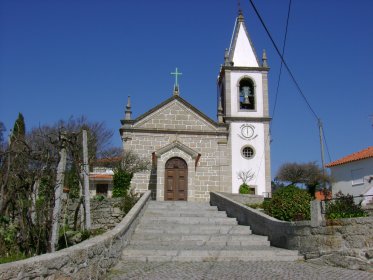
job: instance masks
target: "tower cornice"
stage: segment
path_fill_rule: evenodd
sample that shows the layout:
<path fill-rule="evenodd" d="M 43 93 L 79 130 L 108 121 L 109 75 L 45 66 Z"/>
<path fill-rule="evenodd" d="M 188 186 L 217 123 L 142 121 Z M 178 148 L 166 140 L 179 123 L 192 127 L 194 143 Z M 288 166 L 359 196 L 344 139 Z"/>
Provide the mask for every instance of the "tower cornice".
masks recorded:
<path fill-rule="evenodd" d="M 268 67 L 255 67 L 237 66 L 222 66 L 221 70 L 241 71 L 259 71 L 263 72 L 263 71 L 267 72 L 271 69 Z"/>
<path fill-rule="evenodd" d="M 220 82 L 222 77 L 224 77 L 225 71 L 239 71 L 258 72 L 266 72 L 268 73 L 270 69 L 269 67 L 254 67 L 236 66 L 230 66 L 222 65 L 220 69 L 220 70 L 217 81 Z"/>

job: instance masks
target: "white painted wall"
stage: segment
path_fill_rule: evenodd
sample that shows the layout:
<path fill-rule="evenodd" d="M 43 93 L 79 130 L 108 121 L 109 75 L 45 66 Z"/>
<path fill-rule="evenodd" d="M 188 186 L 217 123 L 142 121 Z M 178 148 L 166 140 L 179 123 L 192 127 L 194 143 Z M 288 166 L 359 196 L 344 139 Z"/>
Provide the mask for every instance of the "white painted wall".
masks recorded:
<path fill-rule="evenodd" d="M 236 117 L 263 117 L 263 88 L 262 73 L 258 72 L 251 73 L 241 72 L 231 72 L 231 86 L 230 90 L 231 98 L 231 116 Z M 255 91 L 256 105 L 255 110 L 251 111 L 239 111 L 239 82 L 243 77 L 247 77 L 251 78 L 254 82 L 255 86 Z"/>
<path fill-rule="evenodd" d="M 252 48 L 249 40 L 245 32 L 242 21 L 241 23 L 240 21 L 238 28 L 238 35 L 234 52 L 232 60 L 234 62 L 234 66 L 256 67 L 259 67 L 258 63 L 256 59 L 255 54 Z"/>
<path fill-rule="evenodd" d="M 247 183 L 250 185 L 256 185 L 257 189 L 256 194 L 261 195 L 265 192 L 265 159 L 264 155 L 265 149 L 265 144 L 264 125 L 260 123 L 236 122 L 230 124 L 230 138 L 232 149 L 232 193 L 238 193 L 239 187 L 242 183 L 242 181 L 238 179 L 237 174 L 240 170 L 246 171 L 250 169 L 254 172 L 255 176 L 252 180 Z M 256 137 L 250 140 L 240 137 L 241 133 L 241 126 L 244 124 L 249 124 L 255 127 L 255 133 Z M 242 157 L 241 152 L 242 147 L 248 145 L 252 146 L 255 150 L 255 155 L 253 158 L 249 159 Z"/>
<path fill-rule="evenodd" d="M 332 183 L 332 187 L 333 197 L 337 192 L 341 191 L 345 194 L 350 194 L 356 196 L 367 193 L 373 186 L 373 182 L 370 183 L 366 180 L 371 176 L 373 176 L 373 158 L 365 159 L 344 164 L 330 167 L 332 177 L 334 178 L 335 182 Z M 359 183 L 353 182 L 352 173 L 353 171 L 360 170 L 354 173 L 361 173 L 361 184 L 358 179 L 357 182 Z"/>

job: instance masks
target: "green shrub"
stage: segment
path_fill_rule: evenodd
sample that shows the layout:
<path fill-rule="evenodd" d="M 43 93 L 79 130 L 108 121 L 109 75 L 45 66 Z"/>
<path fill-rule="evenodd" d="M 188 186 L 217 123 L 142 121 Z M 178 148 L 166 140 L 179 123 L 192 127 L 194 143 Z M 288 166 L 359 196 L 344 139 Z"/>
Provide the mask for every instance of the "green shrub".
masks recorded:
<path fill-rule="evenodd" d="M 105 196 L 103 195 L 97 195 L 93 198 L 98 201 L 103 201 L 105 198 Z"/>
<path fill-rule="evenodd" d="M 113 197 L 123 197 L 127 194 L 130 187 L 131 180 L 133 176 L 133 174 L 132 174 L 120 169 L 116 169 L 114 173 L 113 178 Z"/>
<path fill-rule="evenodd" d="M 263 202 L 263 206 L 265 213 L 280 220 L 289 221 L 310 220 L 310 202 L 312 198 L 309 193 L 305 190 L 300 189 L 293 185 L 289 186 L 280 188 L 275 191 L 272 196 L 272 199 L 267 199 Z"/>
<path fill-rule="evenodd" d="M 250 188 L 250 186 L 246 184 L 242 184 L 239 189 L 239 193 L 242 194 L 254 194 L 255 190 L 254 192 L 252 188 Z"/>
<path fill-rule="evenodd" d="M 119 206 L 121 210 L 122 210 L 124 214 L 127 214 L 136 203 L 138 200 L 139 199 L 138 194 L 131 191 L 130 191 L 128 192 L 127 192 L 121 201 Z"/>
<path fill-rule="evenodd" d="M 357 205 L 354 201 L 353 196 L 349 194 L 345 195 L 341 192 L 336 193 L 336 199 L 326 202 L 326 218 L 329 219 L 351 218 L 354 217 L 365 217 L 369 215 L 362 209 L 361 200 Z"/>

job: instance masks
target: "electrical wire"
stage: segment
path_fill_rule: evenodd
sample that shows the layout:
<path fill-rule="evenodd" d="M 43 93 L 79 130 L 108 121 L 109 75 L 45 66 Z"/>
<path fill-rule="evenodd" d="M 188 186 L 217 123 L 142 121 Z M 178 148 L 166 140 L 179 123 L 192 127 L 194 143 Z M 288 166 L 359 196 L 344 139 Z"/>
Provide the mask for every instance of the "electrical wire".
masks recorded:
<path fill-rule="evenodd" d="M 299 84 L 295 78 L 293 74 L 283 57 L 279 49 L 272 36 L 263 20 L 256 7 L 252 0 L 250 0 L 250 2 L 254 10 L 266 32 L 276 51 L 280 58 L 288 73 L 291 77 L 299 93 L 304 100 L 307 105 L 309 109 L 316 119 L 317 121 L 319 118 L 315 111 L 312 107 L 307 98 L 303 92 Z"/>
<path fill-rule="evenodd" d="M 276 110 L 278 97 L 280 84 L 282 72 L 283 64 L 282 59 L 281 61 L 280 68 L 278 77 L 276 90 L 274 104 L 272 115 L 272 123 L 274 118 Z M 282 57 L 284 56 L 287 38 L 289 21 L 291 9 L 291 6 L 292 0 L 289 0 L 288 11 L 287 15 L 285 31 L 282 49 Z"/>
<path fill-rule="evenodd" d="M 277 102 L 281 78 L 283 62 L 281 60 L 281 63 L 277 82 L 277 86 L 276 91 L 274 105 L 272 115 L 271 125 L 272 127 L 273 123 Z M 289 21 L 291 9 L 291 6 L 292 0 L 289 0 L 288 10 L 287 15 L 285 30 L 283 43 L 282 50 L 282 56 L 284 56 L 287 38 Z M 265 142 L 267 146 L 271 140 L 271 127 L 270 127 L 266 136 Z M 258 173 L 259 173 L 265 156 L 264 152 L 261 157 L 258 169 Z M 255 180 L 255 185 L 257 182 L 257 177 Z"/>
<path fill-rule="evenodd" d="M 325 135 L 325 132 L 323 128 L 322 127 L 323 131 L 323 140 L 325 144 L 327 153 L 328 154 L 329 162 L 332 162 L 332 160 L 329 150 Z"/>
<path fill-rule="evenodd" d="M 284 65 L 286 69 L 297 89 L 299 94 L 301 95 L 310 111 L 316 119 L 318 121 L 320 119 L 315 111 L 312 107 L 307 98 L 303 92 L 299 84 L 295 78 L 295 77 L 287 64 L 276 43 L 275 42 L 264 21 L 256 7 L 253 1 L 254 0 L 250 0 L 250 3 L 255 12 L 259 19 L 268 36 L 274 47 L 281 60 L 282 64 Z M 330 160 L 330 155 L 328 146 L 326 140 L 325 135 L 323 140 L 324 140 L 329 158 Z"/>

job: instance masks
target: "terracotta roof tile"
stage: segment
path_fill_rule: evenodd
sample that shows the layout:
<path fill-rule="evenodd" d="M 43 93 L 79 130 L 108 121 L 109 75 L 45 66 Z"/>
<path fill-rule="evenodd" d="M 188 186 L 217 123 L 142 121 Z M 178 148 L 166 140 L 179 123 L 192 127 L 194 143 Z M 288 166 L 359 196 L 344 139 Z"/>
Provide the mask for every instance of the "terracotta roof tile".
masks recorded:
<path fill-rule="evenodd" d="M 326 167 L 331 167 L 348 163 L 364 159 L 373 157 L 373 146 L 371 146 L 367 148 L 358 152 L 348 155 L 338 160 L 332 162 L 326 165 Z"/>
<path fill-rule="evenodd" d="M 89 177 L 91 179 L 112 179 L 113 177 L 113 175 L 107 174 L 90 174 Z"/>

